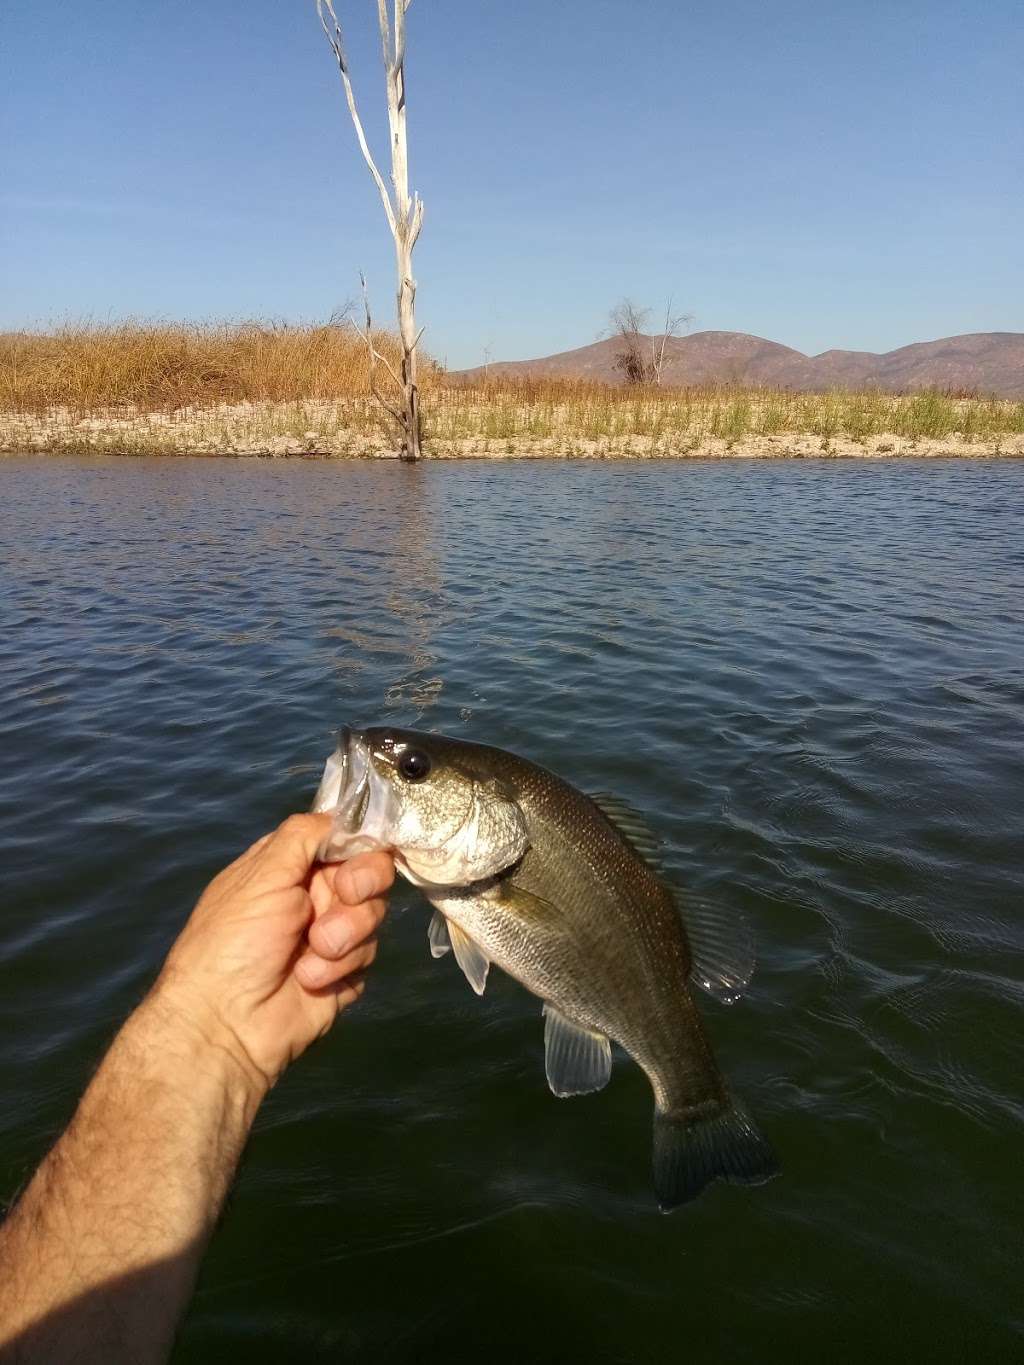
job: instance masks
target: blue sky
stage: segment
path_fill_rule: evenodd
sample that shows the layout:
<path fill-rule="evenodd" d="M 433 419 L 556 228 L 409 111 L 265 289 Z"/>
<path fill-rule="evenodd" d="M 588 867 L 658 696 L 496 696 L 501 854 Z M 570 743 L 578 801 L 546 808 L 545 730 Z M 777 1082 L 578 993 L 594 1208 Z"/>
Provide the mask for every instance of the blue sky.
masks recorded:
<path fill-rule="evenodd" d="M 704 327 L 754 332 L 813 353 L 832 346 L 878 350 L 958 332 L 1024 329 L 1024 33 L 1019 0 L 817 0 L 515 0 L 416 0 L 409 13 L 408 90 L 412 179 L 428 210 L 416 262 L 426 346 L 453 366 L 546 353 L 593 341 L 620 296 L 657 305 L 669 294 Z M 5 20 L 0 72 L 0 327 L 78 317 L 323 317 L 358 290 L 358 270 L 366 270 L 380 321 L 391 313 L 393 260 L 379 201 L 356 147 L 337 74 L 310 0 L 55 3 L 12 7 Z M 381 147 L 382 85 L 373 0 L 339 0 L 365 122 Z"/>

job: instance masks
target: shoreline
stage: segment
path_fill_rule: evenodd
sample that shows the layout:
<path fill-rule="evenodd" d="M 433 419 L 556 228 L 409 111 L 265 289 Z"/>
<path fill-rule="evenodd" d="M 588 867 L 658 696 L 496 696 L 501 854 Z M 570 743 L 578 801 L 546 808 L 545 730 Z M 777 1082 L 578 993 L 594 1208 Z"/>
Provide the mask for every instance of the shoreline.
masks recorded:
<path fill-rule="evenodd" d="M 311 401 L 239 403 L 150 412 L 120 408 L 80 414 L 60 407 L 41 413 L 0 412 L 0 454 L 301 458 L 339 461 L 398 458 L 391 435 L 369 416 L 366 403 Z M 1024 432 L 930 435 L 880 431 L 855 435 L 819 424 L 817 430 L 777 429 L 768 433 L 745 430 L 730 436 L 695 422 L 689 429 L 588 432 L 570 422 L 569 413 L 549 412 L 548 430 L 499 434 L 490 429 L 485 404 L 470 425 L 447 429 L 442 410 L 434 431 L 428 413 L 424 441 L 426 456 L 436 460 L 566 459 L 601 460 L 769 459 L 1024 458 Z"/>

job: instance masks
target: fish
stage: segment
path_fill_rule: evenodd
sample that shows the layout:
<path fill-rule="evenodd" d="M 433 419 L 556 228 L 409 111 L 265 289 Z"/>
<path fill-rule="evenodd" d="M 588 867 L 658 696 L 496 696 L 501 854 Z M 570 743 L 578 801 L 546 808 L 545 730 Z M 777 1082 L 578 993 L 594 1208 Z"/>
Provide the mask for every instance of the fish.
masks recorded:
<path fill-rule="evenodd" d="M 553 1095 L 565 1097 L 598 1091 L 610 1081 L 614 1042 L 645 1072 L 654 1094 L 653 1179 L 658 1206 L 666 1212 L 694 1199 L 715 1180 L 757 1186 L 779 1170 L 773 1149 L 743 1105 L 732 1095 L 719 1068 L 693 994 L 698 986 L 731 1003 L 744 991 L 754 967 L 750 941 L 715 904 L 700 895 L 674 892 L 658 866 L 656 838 L 638 813 L 614 795 L 586 794 L 540 765 L 500 748 L 432 733 L 386 727 L 345 729 L 327 763 L 312 808 L 335 817 L 320 853 L 324 861 L 382 847 L 393 851 L 397 869 L 434 907 L 427 938 L 435 958 L 452 952 L 473 990 L 482 996 L 492 964 L 509 974 L 542 1002 L 546 1077 Z"/>

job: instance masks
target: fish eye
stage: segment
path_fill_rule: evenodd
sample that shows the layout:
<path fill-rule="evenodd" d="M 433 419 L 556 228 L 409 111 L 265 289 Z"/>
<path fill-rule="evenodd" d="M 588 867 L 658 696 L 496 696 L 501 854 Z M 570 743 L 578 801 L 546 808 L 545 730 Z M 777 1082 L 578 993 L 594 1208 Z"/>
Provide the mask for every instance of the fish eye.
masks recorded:
<path fill-rule="evenodd" d="M 428 755 L 421 750 L 413 749 L 405 749 L 398 758 L 396 765 L 399 772 L 405 779 L 411 782 L 419 782 L 426 778 L 431 771 L 432 763 Z"/>

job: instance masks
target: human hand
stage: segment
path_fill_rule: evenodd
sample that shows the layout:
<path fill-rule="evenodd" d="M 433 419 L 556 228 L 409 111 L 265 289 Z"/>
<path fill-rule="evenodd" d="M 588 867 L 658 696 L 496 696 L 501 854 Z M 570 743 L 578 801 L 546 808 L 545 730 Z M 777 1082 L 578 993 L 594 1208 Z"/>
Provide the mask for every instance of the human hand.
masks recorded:
<path fill-rule="evenodd" d="M 363 974 L 376 957 L 376 931 L 386 911 L 384 896 L 394 880 L 394 860 L 384 852 L 363 853 L 342 864 L 316 865 L 317 852 L 330 827 L 329 815 L 296 815 L 257 842 L 209 883 L 170 954 L 150 997 L 154 1006 L 183 1018 L 270 1086 L 310 1043 L 328 1031 L 340 1010 L 357 1000 L 365 987 Z"/>

